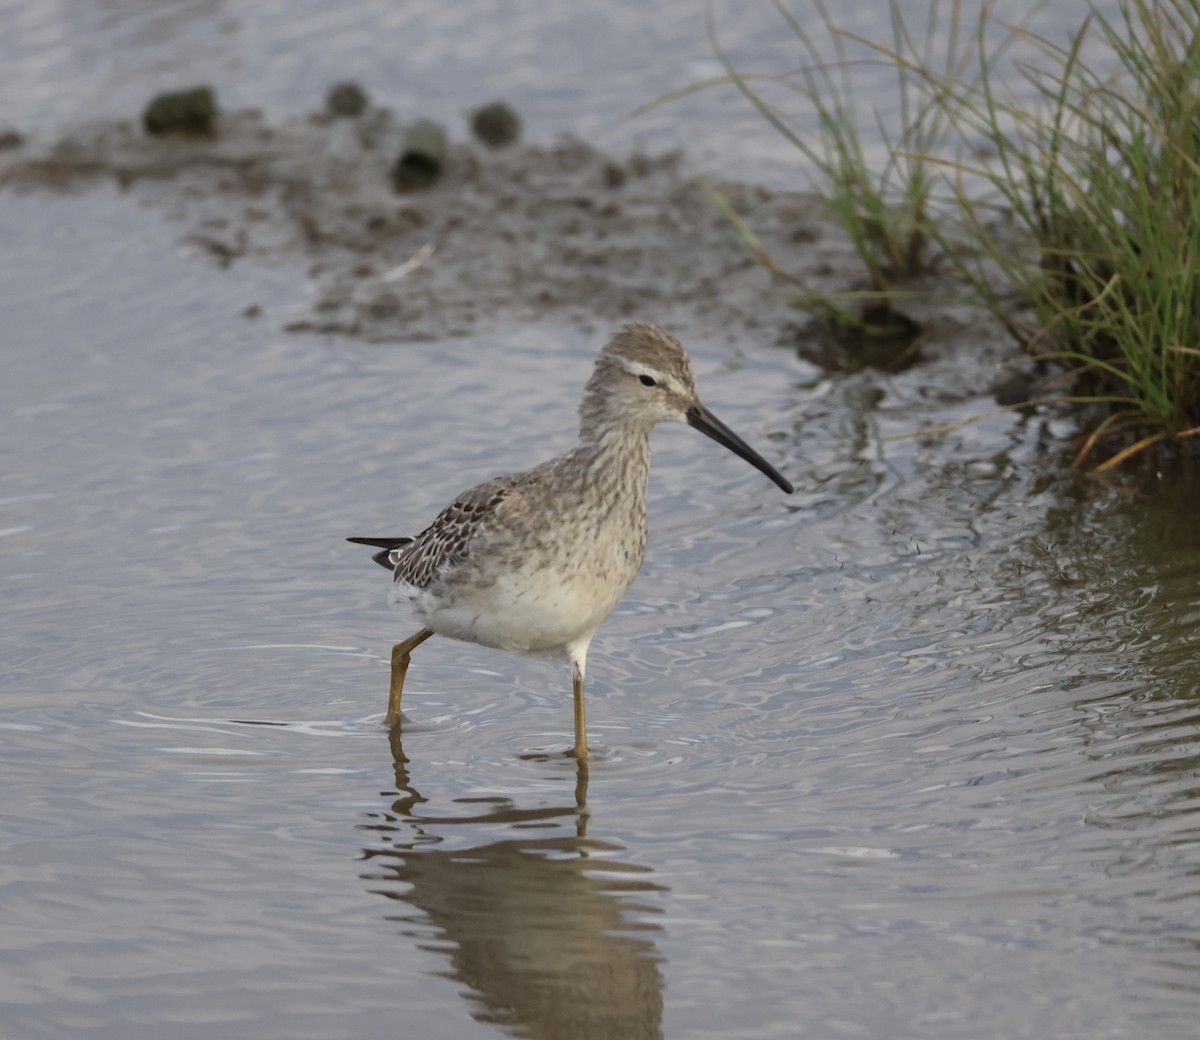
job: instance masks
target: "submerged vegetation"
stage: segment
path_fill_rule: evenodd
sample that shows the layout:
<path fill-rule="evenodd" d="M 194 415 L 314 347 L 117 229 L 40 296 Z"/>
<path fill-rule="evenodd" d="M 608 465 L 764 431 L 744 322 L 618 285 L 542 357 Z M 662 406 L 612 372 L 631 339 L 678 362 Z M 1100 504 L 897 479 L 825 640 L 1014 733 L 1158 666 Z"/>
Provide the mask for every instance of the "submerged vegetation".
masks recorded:
<path fill-rule="evenodd" d="M 1115 0 L 1115 13 L 1107 15 L 1091 0 L 1087 19 L 1071 39 L 1059 44 L 1020 25 L 1001 24 L 987 2 L 967 17 L 962 0 L 933 1 L 921 36 L 914 35 L 891 0 L 889 40 L 877 40 L 837 27 L 821 0 L 810 0 L 829 39 L 822 48 L 780 0 L 772 0 L 802 53 L 800 68 L 780 75 L 756 75 L 737 69 L 711 35 L 725 74 L 671 95 L 720 84 L 733 84 L 805 158 L 813 188 L 848 232 L 867 275 L 868 292 L 836 297 L 812 293 L 755 248 L 777 279 L 798 289 L 798 303 L 827 321 L 868 326 L 884 306 L 899 306 L 919 276 L 936 264 L 953 272 L 975 303 L 988 309 L 1031 356 L 1059 363 L 1043 398 L 1106 406 L 1075 461 L 1081 465 L 1102 441 L 1114 444 L 1104 469 L 1153 445 L 1179 442 L 1200 433 L 1200 7 L 1192 0 Z M 854 75 L 882 65 L 897 76 L 896 124 L 874 113 L 870 139 L 883 141 L 882 159 L 871 157 L 864 134 Z M 750 229 L 738 224 L 751 246 L 758 247 Z"/>

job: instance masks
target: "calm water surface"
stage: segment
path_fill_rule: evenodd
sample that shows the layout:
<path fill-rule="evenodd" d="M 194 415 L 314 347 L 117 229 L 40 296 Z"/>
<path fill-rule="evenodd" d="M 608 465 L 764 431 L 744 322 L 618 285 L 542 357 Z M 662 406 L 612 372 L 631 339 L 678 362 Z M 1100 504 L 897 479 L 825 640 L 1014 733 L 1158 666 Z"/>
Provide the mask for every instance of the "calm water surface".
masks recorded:
<path fill-rule="evenodd" d="M 389 647 L 413 622 L 387 600 L 386 577 L 344 534 L 413 530 L 462 487 L 570 444 L 578 393 L 602 338 L 549 325 L 501 329 L 477 339 L 389 348 L 279 334 L 306 289 L 298 273 L 241 267 L 222 273 L 173 245 L 176 230 L 104 191 L 59 201 L 0 194 L 0 303 L 6 347 L 0 406 L 0 1037 L 66 1038 L 606 1037 L 1191 1038 L 1200 1006 L 1200 714 L 1195 632 L 1200 618 L 1200 498 L 1178 477 L 1136 496 L 1062 478 L 1058 427 L 1001 416 L 933 441 L 889 437 L 987 409 L 988 397 L 941 405 L 922 373 L 825 377 L 788 354 L 749 341 L 736 353 L 719 333 L 689 338 L 707 403 L 799 485 L 789 499 L 746 465 L 685 428 L 656 433 L 649 560 L 628 598 L 601 631 L 589 660 L 591 734 L 599 752 L 585 793 L 563 751 L 572 739 L 567 668 L 435 639 L 413 655 L 402 735 L 382 731 Z M 216 31 L 243 6 L 182 4 L 160 9 Z M 91 8 L 113 34 L 151 31 L 118 3 Z"/>
<path fill-rule="evenodd" d="M 1200 615 L 1200 513 L 1184 492 L 1131 497 L 1053 477 L 1039 423 L 997 418 L 935 442 L 885 440 L 921 422 L 922 376 L 824 379 L 783 352 L 692 341 L 707 401 L 799 483 L 793 498 L 683 427 L 656 434 L 651 551 L 642 576 L 597 641 L 591 675 L 593 741 L 600 747 L 582 812 L 574 767 L 557 754 L 571 742 L 566 668 L 439 640 L 415 654 L 401 738 L 382 731 L 389 644 L 413 626 L 386 598 L 386 576 L 340 539 L 346 532 L 412 529 L 462 486 L 566 444 L 596 343 L 547 325 L 477 339 L 394 349 L 284 337 L 274 331 L 300 288 L 292 275 L 243 269 L 236 279 L 171 249 L 171 229 L 104 193 L 52 203 L 0 198 L 0 220 L 11 243 L 0 300 L 14 334 L 0 400 L 3 742 L 0 841 L 0 1034 L 15 1037 L 345 1037 L 402 1028 L 424 1036 L 947 1036 L 1190 1036 L 1199 999 L 1200 913 L 1195 627 Z"/>

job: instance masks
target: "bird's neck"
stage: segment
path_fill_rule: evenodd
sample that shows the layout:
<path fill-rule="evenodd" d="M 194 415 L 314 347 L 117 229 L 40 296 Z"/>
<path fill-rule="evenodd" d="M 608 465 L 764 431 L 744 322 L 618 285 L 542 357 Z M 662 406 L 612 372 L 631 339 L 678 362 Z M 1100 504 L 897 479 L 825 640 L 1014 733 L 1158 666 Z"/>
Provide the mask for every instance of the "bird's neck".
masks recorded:
<path fill-rule="evenodd" d="M 602 488 L 606 495 L 629 496 L 644 502 L 651 455 L 649 430 L 638 427 L 626 427 L 615 424 L 600 429 L 583 432 L 573 454 L 583 463 L 587 481 Z"/>

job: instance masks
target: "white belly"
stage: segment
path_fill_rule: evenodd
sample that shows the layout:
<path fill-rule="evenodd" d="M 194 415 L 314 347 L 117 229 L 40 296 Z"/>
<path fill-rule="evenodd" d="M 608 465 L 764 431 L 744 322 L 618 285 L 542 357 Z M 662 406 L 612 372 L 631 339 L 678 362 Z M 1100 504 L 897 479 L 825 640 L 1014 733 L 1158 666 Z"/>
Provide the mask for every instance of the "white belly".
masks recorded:
<path fill-rule="evenodd" d="M 465 586 L 459 588 L 403 589 L 423 623 L 437 634 L 498 649 L 550 655 L 566 655 L 568 646 L 590 637 L 618 603 L 626 588 L 593 581 L 544 581 L 529 581 L 520 573 L 502 577 L 486 587 Z"/>

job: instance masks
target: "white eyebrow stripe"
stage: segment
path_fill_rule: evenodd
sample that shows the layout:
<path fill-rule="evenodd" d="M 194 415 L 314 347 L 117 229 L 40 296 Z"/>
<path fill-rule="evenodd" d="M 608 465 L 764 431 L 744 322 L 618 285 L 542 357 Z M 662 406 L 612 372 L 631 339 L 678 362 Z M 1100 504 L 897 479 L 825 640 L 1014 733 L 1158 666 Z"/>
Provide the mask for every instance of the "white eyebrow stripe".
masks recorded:
<path fill-rule="evenodd" d="M 680 397 L 687 398 L 689 394 L 685 386 L 677 377 L 662 370 L 637 360 L 626 358 L 618 358 L 618 364 L 622 369 L 635 377 L 650 376 L 660 388 Z"/>

